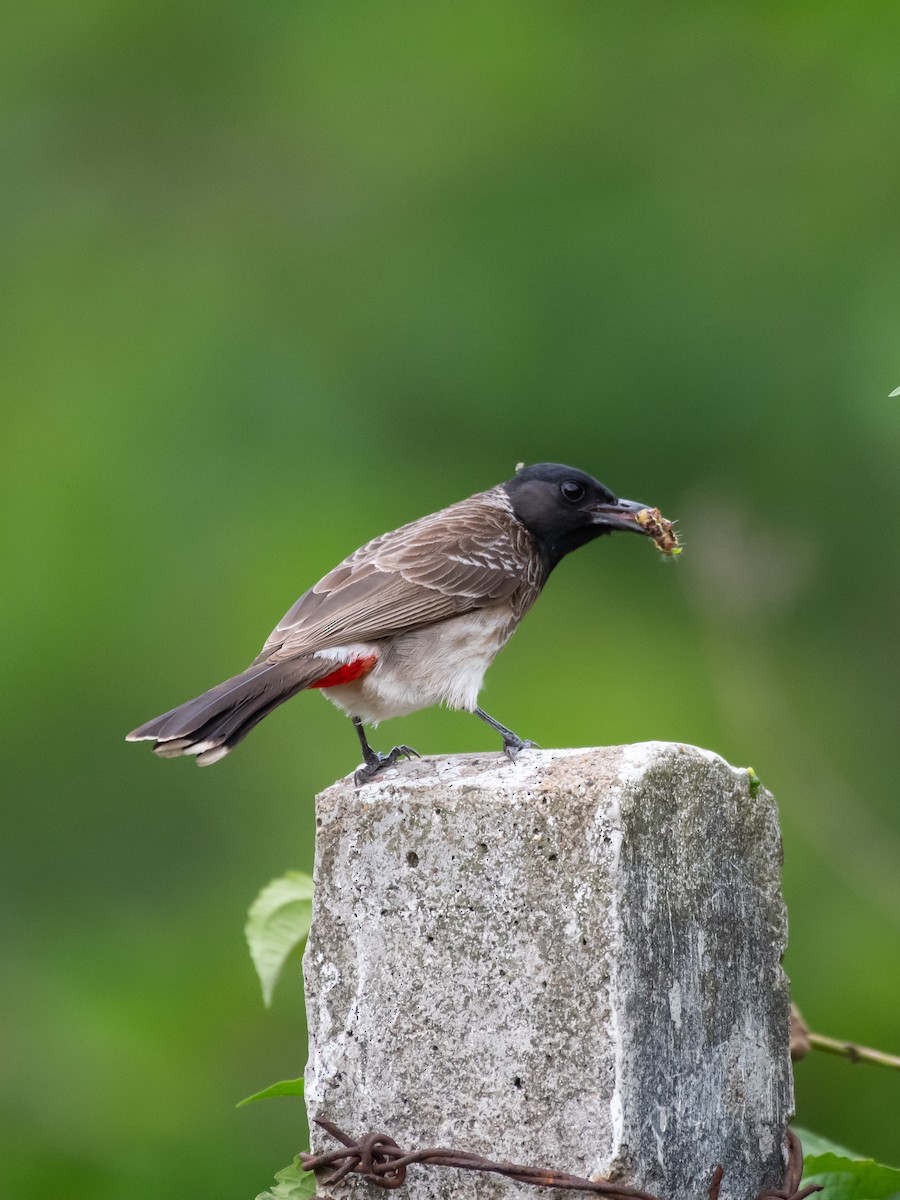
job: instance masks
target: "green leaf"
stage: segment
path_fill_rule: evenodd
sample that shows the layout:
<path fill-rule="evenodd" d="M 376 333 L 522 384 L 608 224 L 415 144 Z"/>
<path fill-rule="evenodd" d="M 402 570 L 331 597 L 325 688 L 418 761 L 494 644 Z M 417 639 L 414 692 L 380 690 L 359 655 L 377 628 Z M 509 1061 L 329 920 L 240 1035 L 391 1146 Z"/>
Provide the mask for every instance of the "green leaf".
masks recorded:
<path fill-rule="evenodd" d="M 827 1200 L 889 1200 L 900 1195 L 900 1170 L 877 1163 L 870 1159 L 856 1159 L 828 1152 L 823 1154 L 813 1155 L 806 1159 L 804 1166 L 803 1186 L 812 1183 L 822 1184 Z"/>
<path fill-rule="evenodd" d="M 274 1178 L 278 1181 L 273 1188 L 257 1196 L 255 1200 L 306 1200 L 316 1195 L 316 1182 L 314 1173 L 310 1171 L 305 1171 L 300 1164 L 299 1157 L 296 1157 L 291 1165 L 276 1174 Z"/>
<path fill-rule="evenodd" d="M 297 1095 L 302 1096 L 304 1092 L 304 1079 L 301 1077 L 293 1080 L 285 1080 L 277 1082 L 267 1088 L 249 1096 L 241 1100 L 235 1107 L 241 1107 L 262 1099 L 278 1096 L 289 1095 Z"/>
<path fill-rule="evenodd" d="M 288 872 L 282 877 L 273 881 L 262 890 L 250 908 L 245 931 L 250 951 L 262 988 L 264 1003 L 268 1006 L 283 966 L 290 954 L 305 940 L 311 923 L 313 880 L 308 875 L 298 872 Z"/>
<path fill-rule="evenodd" d="M 804 1150 L 804 1164 L 803 1185 L 818 1183 L 826 1189 L 826 1200 L 890 1200 L 895 1197 L 900 1198 L 900 1170 L 875 1162 L 807 1130 L 795 1128 Z"/>

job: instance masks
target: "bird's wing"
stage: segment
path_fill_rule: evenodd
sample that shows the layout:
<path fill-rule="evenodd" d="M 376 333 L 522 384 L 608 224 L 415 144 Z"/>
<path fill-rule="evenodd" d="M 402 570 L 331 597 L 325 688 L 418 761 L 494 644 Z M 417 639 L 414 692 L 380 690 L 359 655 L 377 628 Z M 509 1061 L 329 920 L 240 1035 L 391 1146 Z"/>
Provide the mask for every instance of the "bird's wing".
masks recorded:
<path fill-rule="evenodd" d="M 513 516 L 504 494 L 494 489 L 381 536 L 350 555 L 295 603 L 267 640 L 256 662 L 275 662 L 349 642 L 377 640 L 471 610 L 509 601 L 519 615 L 539 593 L 541 578 L 531 536 Z"/>

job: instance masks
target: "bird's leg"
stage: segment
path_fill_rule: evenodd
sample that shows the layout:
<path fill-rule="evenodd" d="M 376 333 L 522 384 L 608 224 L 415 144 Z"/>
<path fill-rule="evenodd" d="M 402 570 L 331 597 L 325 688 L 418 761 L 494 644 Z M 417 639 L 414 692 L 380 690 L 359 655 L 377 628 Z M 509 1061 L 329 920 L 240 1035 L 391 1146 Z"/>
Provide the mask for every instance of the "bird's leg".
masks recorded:
<path fill-rule="evenodd" d="M 363 764 L 354 774 L 354 782 L 359 787 L 373 778 L 379 771 L 396 763 L 399 758 L 420 757 L 414 749 L 405 745 L 397 745 L 387 754 L 382 754 L 372 749 L 367 740 L 361 720 L 357 717 L 352 717 L 351 720 L 359 738 L 364 760 Z"/>
<path fill-rule="evenodd" d="M 474 714 L 484 721 L 500 734 L 503 739 L 503 751 L 513 762 L 522 749 L 538 748 L 537 743 L 522 739 L 512 731 L 501 724 L 479 707 L 474 708 Z"/>

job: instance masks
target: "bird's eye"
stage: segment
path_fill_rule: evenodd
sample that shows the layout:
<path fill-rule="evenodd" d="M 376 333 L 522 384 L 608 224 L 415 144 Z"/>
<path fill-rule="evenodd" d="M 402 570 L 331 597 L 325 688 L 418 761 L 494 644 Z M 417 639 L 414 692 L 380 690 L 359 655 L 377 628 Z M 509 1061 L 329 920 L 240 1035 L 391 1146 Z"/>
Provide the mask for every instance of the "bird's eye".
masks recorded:
<path fill-rule="evenodd" d="M 580 501 L 584 498 L 586 490 L 583 484 L 575 480 L 571 480 L 562 483 L 560 487 L 560 491 L 564 499 L 571 503 L 576 503 Z"/>

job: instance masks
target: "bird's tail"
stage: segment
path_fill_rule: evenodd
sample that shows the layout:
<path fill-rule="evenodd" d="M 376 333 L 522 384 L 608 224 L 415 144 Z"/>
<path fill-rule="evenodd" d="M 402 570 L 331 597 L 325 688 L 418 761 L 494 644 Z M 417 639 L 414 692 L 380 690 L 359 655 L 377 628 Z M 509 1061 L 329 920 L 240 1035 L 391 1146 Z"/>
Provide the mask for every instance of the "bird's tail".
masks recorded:
<path fill-rule="evenodd" d="M 299 691 L 310 686 L 334 671 L 335 662 L 313 656 L 295 658 L 289 662 L 256 664 L 195 698 L 137 728 L 127 735 L 127 741 L 151 740 L 156 754 L 164 758 L 194 754 L 198 765 L 210 765 L 226 755 L 268 714 Z"/>

